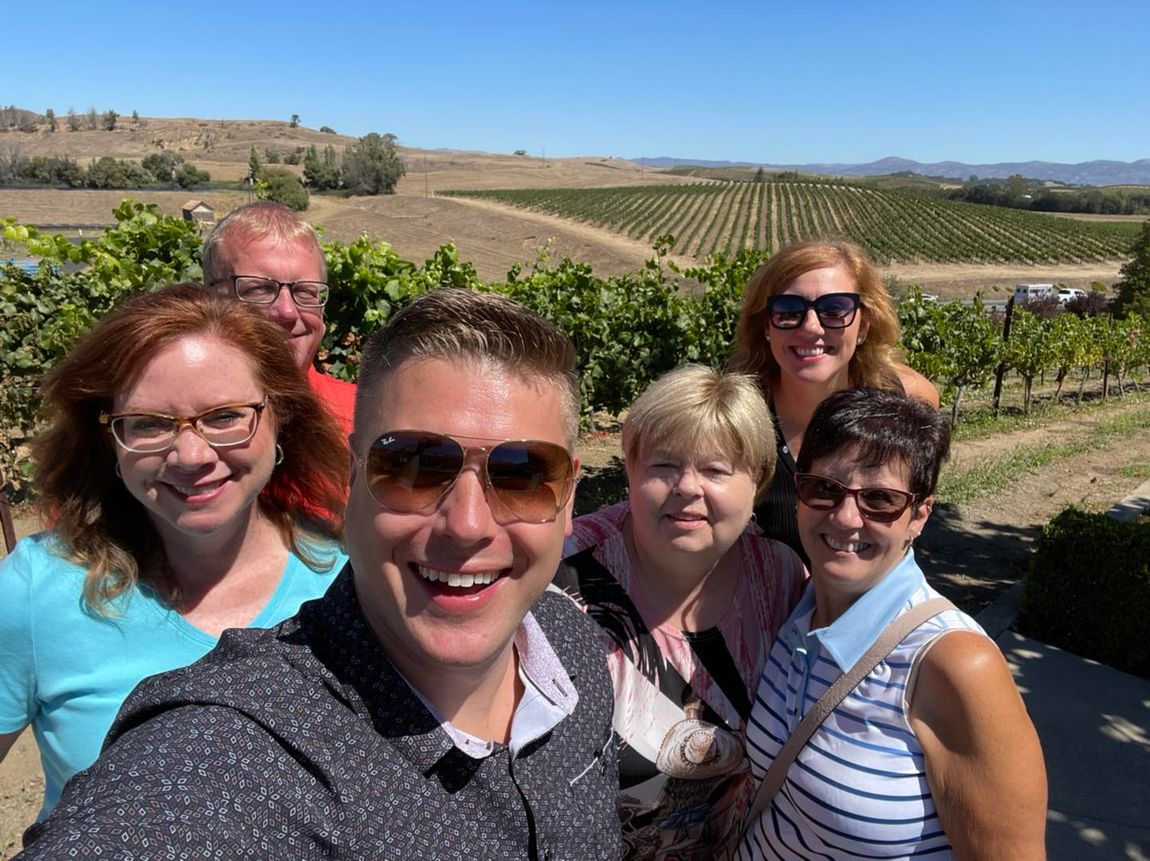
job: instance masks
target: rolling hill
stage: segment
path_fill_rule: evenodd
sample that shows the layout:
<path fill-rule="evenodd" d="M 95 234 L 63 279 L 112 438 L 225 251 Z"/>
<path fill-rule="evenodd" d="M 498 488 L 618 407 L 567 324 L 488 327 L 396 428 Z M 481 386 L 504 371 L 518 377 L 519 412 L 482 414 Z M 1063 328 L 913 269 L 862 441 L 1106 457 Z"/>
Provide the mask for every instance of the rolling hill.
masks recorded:
<path fill-rule="evenodd" d="M 606 157 L 551 158 L 445 149 L 427 150 L 399 147 L 408 168 L 393 197 L 314 196 L 305 217 L 324 229 L 325 238 L 349 242 L 364 233 L 390 242 L 405 259 L 424 260 L 448 240 L 487 278 L 502 278 L 513 265 L 531 265 L 543 247 L 553 260 L 565 256 L 591 264 L 597 273 L 615 274 L 638 268 L 653 252 L 653 238 L 670 231 L 677 237 L 673 258 L 682 263 L 715 250 L 731 250 L 749 244 L 772 248 L 795 237 L 838 232 L 855 238 L 887 264 L 883 271 L 948 297 L 1019 280 L 1055 281 L 1084 287 L 1097 280 L 1112 283 L 1129 244 L 1130 225 L 1096 224 L 942 202 L 894 192 L 909 183 L 866 180 L 868 187 L 807 177 L 788 183 L 716 182 L 654 170 L 651 164 Z M 244 177 L 251 147 L 265 160 L 269 150 L 282 155 L 312 144 L 333 146 L 338 153 L 356 139 L 280 121 L 177 118 L 120 118 L 114 131 L 90 130 L 50 132 L 31 119 L 21 128 L 0 129 L 0 155 L 68 155 L 82 163 L 106 155 L 134 160 L 159 151 L 176 151 L 220 181 Z M 176 216 L 188 197 L 204 198 L 221 214 L 247 198 L 242 191 L 204 188 L 189 192 L 40 189 L 0 189 L 0 218 L 11 216 L 26 224 L 106 224 L 121 196 L 139 197 Z M 522 197 L 530 192 L 552 195 L 567 189 L 569 202 L 535 203 Z M 595 213 L 592 201 L 610 196 L 619 210 Z M 449 192 L 497 191 L 492 196 L 447 196 Z M 711 176 L 731 178 L 733 172 L 716 170 Z M 735 175 L 753 180 L 755 169 Z"/>

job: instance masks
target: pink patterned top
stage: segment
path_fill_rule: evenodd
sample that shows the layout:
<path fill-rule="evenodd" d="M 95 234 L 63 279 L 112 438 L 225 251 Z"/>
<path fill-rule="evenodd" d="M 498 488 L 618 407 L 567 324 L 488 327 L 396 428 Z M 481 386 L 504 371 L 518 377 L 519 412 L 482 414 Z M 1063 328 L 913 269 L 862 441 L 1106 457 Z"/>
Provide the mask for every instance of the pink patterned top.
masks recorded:
<path fill-rule="evenodd" d="M 633 572 L 622 531 L 630 506 L 625 501 L 577 519 L 565 549 L 565 562 L 554 582 L 576 598 L 601 628 L 615 689 L 615 731 L 620 741 L 620 809 L 628 858 L 682 859 L 723 858 L 732 851 L 741 817 L 753 787 L 743 739 L 754 693 L 777 632 L 802 595 L 807 572 L 794 552 L 750 525 L 740 538 L 741 570 L 736 591 L 720 623 L 704 631 L 685 631 L 668 624 L 650 626 L 631 597 Z"/>

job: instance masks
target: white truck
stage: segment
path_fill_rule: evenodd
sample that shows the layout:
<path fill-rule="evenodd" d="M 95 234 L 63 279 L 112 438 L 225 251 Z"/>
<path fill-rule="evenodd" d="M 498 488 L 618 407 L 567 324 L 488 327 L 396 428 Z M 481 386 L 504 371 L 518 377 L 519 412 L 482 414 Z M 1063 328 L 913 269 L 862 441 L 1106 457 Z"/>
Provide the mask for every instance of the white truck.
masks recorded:
<path fill-rule="evenodd" d="M 1015 304 L 1026 304 L 1032 301 L 1039 299 L 1051 298 L 1055 296 L 1055 288 L 1053 284 L 1049 283 L 1025 283 L 1016 285 L 1013 296 Z"/>

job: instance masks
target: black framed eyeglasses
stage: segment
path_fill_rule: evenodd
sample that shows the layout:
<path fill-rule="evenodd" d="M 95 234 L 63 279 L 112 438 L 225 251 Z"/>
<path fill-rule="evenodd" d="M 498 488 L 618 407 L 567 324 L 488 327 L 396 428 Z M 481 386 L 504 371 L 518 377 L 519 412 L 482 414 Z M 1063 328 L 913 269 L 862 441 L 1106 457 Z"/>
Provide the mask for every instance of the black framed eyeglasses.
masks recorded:
<path fill-rule="evenodd" d="M 797 473 L 795 479 L 796 490 L 799 501 L 807 507 L 821 511 L 832 511 L 840 506 L 848 495 L 853 496 L 858 509 L 863 518 L 882 523 L 889 523 L 898 519 L 908 507 L 918 502 L 921 497 L 910 492 L 897 489 L 877 487 L 851 488 L 829 478 L 809 473 Z"/>
<path fill-rule="evenodd" d="M 569 500 L 574 487 L 575 471 L 571 454 L 562 445 L 542 440 L 491 440 L 492 446 L 467 446 L 447 435 L 429 431 L 404 429 L 389 431 L 379 436 L 359 462 L 364 470 L 367 489 L 374 500 L 386 510 L 399 514 L 426 513 L 434 509 L 445 497 L 465 470 L 472 465 L 477 469 L 495 520 L 502 525 L 516 522 L 543 523 L 553 521 Z"/>
<path fill-rule="evenodd" d="M 287 288 L 295 304 L 300 307 L 314 308 L 323 307 L 328 300 L 330 289 L 326 282 L 306 280 L 290 282 L 282 282 L 263 276 L 233 275 L 222 280 L 231 283 L 235 297 L 246 303 L 261 305 L 269 305 L 275 302 L 283 288 Z"/>
<path fill-rule="evenodd" d="M 813 308 L 822 327 L 830 329 L 846 328 L 853 322 L 861 303 L 861 296 L 856 293 L 826 293 L 813 300 L 794 294 L 777 294 L 768 298 L 767 305 L 770 323 L 774 328 L 785 329 L 799 328 L 805 320 L 808 310 Z"/>
<path fill-rule="evenodd" d="M 154 413 L 125 413 L 109 414 L 102 411 L 97 418 L 100 423 L 108 426 L 116 442 L 127 451 L 138 453 L 158 453 L 167 451 L 174 445 L 184 426 L 188 425 L 212 448 L 223 448 L 241 445 L 251 440 L 257 431 L 260 417 L 267 404 L 266 397 L 262 402 L 219 405 L 191 416 L 176 416 Z"/>

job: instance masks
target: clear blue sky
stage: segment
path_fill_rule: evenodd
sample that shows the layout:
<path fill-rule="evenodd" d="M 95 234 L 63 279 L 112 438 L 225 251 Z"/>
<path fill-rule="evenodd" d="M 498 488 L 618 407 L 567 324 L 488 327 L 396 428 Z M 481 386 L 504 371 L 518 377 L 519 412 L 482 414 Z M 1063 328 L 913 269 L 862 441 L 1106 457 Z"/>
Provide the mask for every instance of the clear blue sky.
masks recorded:
<path fill-rule="evenodd" d="M 896 0 L 713 2 L 494 2 L 354 3 L 343 0 L 171 4 L 128 0 L 114 4 L 17 2 L 6 6 L 0 62 L 0 102 L 39 111 L 97 108 L 154 116 L 284 120 L 297 112 L 308 127 L 331 126 L 341 133 L 394 132 L 406 146 L 507 152 L 522 148 L 535 155 L 669 156 L 773 163 L 866 162 L 892 155 L 928 162 L 1135 160 L 1150 157 L 1150 2 L 1146 0 L 943 2 Z"/>

